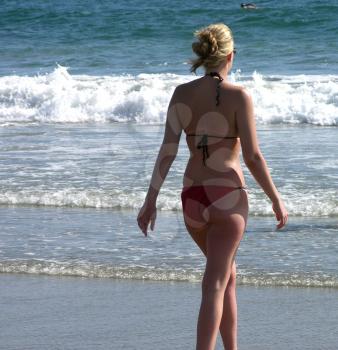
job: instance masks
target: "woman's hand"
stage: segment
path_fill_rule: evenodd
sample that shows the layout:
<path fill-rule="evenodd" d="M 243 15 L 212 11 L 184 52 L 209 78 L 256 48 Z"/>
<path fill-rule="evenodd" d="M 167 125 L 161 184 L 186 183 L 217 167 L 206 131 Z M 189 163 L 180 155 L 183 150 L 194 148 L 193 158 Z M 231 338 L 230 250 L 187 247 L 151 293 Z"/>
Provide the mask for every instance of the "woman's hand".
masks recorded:
<path fill-rule="evenodd" d="M 279 221 L 279 224 L 275 226 L 278 229 L 282 228 L 287 223 L 288 217 L 288 213 L 286 209 L 282 200 L 280 198 L 278 201 L 274 202 L 273 201 L 272 208 L 275 214 L 277 221 Z"/>
<path fill-rule="evenodd" d="M 156 218 L 157 211 L 156 207 L 156 203 L 151 202 L 146 200 L 141 208 L 137 218 L 138 225 L 146 237 L 147 235 L 147 231 L 149 223 L 151 224 L 150 227 L 153 232 Z"/>

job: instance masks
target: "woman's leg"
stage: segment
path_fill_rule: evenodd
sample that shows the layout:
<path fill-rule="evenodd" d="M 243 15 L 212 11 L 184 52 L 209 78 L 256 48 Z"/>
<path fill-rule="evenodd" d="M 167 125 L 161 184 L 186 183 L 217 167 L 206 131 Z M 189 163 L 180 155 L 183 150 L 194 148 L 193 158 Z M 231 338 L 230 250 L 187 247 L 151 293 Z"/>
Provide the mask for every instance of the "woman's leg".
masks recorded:
<path fill-rule="evenodd" d="M 226 288 L 224 296 L 223 312 L 220 327 L 220 331 L 224 347 L 227 350 L 237 350 L 237 311 L 236 288 L 236 264 L 234 260 L 232 267 L 232 270 L 229 281 Z"/>
<path fill-rule="evenodd" d="M 202 283 L 202 298 L 198 320 L 197 331 L 197 345 L 196 350 L 214 350 L 221 323 L 224 306 L 224 297 L 231 273 L 233 260 L 244 231 L 245 223 L 244 219 L 240 214 L 235 214 L 230 216 L 221 223 L 210 224 L 207 235 L 207 260 L 206 267 Z"/>
<path fill-rule="evenodd" d="M 222 318 L 220 326 L 220 331 L 223 342 L 225 349 L 230 350 L 237 350 L 237 311 L 236 288 L 236 264 L 234 259 L 232 266 L 230 278 L 226 289 L 224 295 L 224 301 Z M 207 229 L 200 230 L 196 230 L 192 227 L 186 226 L 189 233 L 204 255 L 207 257 L 207 244 L 206 240 L 207 234 Z"/>
<path fill-rule="evenodd" d="M 197 350 L 204 350 L 214 349 L 219 328 L 226 350 L 236 349 L 237 337 L 237 307 L 235 291 L 236 269 L 234 261 L 237 249 L 245 229 L 248 212 L 248 199 L 245 191 L 237 191 L 231 195 L 226 195 L 224 199 L 218 200 L 215 204 L 201 210 L 199 204 L 190 203 L 189 211 L 184 211 L 184 220 L 189 233 L 207 258 L 206 268 L 202 283 L 202 299 L 197 328 Z M 201 221 L 202 226 L 195 224 Z"/>

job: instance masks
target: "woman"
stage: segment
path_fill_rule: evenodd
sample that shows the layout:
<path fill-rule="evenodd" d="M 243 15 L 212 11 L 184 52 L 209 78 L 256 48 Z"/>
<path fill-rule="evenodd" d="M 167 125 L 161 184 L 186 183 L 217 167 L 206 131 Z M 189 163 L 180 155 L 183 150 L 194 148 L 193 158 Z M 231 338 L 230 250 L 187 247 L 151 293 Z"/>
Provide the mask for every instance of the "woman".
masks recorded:
<path fill-rule="evenodd" d="M 156 217 L 156 201 L 159 191 L 176 155 L 182 130 L 186 132 L 186 140 L 191 154 L 185 171 L 181 195 L 184 220 L 188 232 L 207 258 L 202 284 L 202 296 L 197 327 L 197 350 L 214 350 L 219 329 L 226 350 L 237 350 L 236 262 L 235 256 L 247 224 L 248 210 L 248 198 L 243 174 L 240 164 L 239 153 L 241 147 L 244 161 L 250 172 L 272 202 L 272 208 L 279 223 L 276 228 L 281 229 L 286 223 L 288 215 L 281 198 L 273 182 L 258 143 L 251 97 L 243 87 L 233 85 L 227 81 L 227 75 L 232 66 L 235 51 L 233 37 L 230 29 L 221 22 L 202 28 L 194 33 L 198 40 L 191 45 L 198 57 L 191 61 L 191 73 L 201 66 L 205 69 L 205 76 L 176 87 L 168 107 L 164 138 L 155 165 L 146 199 L 137 219 L 139 227 L 146 237 L 148 224 L 153 231 Z"/>

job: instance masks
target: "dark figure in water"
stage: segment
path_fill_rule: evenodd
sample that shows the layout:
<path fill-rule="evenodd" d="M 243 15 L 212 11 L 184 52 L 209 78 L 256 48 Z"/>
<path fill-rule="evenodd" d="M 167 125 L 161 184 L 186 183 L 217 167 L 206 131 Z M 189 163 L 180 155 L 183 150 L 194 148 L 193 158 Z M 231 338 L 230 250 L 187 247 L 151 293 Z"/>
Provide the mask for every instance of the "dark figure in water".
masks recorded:
<path fill-rule="evenodd" d="M 248 9 L 257 9 L 257 6 L 253 3 L 241 3 L 241 8 Z"/>

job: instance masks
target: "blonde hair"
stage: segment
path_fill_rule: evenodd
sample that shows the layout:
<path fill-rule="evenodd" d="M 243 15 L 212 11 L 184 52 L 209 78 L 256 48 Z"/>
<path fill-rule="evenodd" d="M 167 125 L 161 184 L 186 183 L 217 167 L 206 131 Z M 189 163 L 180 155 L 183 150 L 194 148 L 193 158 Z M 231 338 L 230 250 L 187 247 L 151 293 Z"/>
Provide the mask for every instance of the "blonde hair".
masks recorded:
<path fill-rule="evenodd" d="M 222 23 L 215 23 L 199 29 L 194 32 L 194 36 L 198 38 L 198 41 L 192 43 L 192 49 L 198 57 L 188 61 L 191 65 L 190 72 L 194 72 L 196 74 L 197 67 L 203 66 L 206 68 L 216 68 L 225 58 L 228 55 L 234 50 L 234 42 L 232 33 L 229 27 Z"/>

